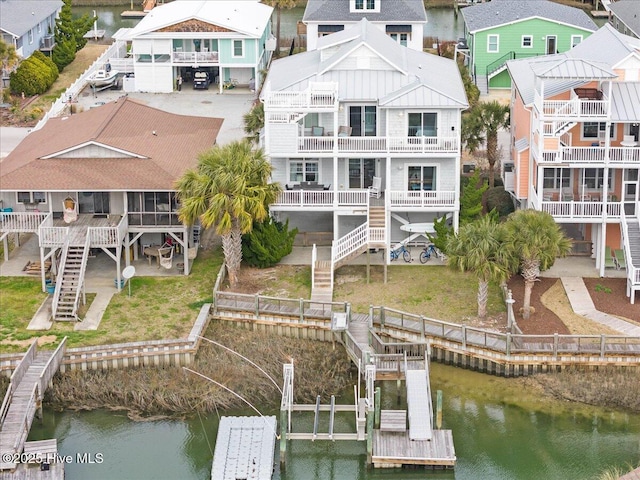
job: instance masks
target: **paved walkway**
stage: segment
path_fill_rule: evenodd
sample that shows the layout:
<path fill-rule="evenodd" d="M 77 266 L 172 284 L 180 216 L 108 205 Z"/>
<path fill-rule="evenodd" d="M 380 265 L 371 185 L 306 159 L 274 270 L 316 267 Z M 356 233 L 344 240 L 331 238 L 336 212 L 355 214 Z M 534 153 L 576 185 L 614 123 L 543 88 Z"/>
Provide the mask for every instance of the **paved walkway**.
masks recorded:
<path fill-rule="evenodd" d="M 562 277 L 561 280 L 572 307 L 575 313 L 596 322 L 609 327 L 623 334 L 631 336 L 640 336 L 640 327 L 636 325 L 616 317 L 597 310 L 582 278 L 580 277 Z"/>
<path fill-rule="evenodd" d="M 621 477 L 620 478 L 619 480 L 640 480 L 640 467 L 636 469 Z"/>

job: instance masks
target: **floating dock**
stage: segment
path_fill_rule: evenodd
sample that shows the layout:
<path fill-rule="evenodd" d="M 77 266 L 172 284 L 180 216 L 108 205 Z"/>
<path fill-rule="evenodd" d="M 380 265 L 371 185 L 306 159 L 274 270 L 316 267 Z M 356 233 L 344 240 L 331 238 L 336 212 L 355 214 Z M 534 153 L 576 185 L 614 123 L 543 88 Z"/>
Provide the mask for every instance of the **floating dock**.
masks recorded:
<path fill-rule="evenodd" d="M 212 466 L 211 480 L 271 480 L 274 469 L 274 457 L 277 423 L 275 416 L 265 417 L 251 416 L 247 417 L 222 417 L 220 421 Z"/>

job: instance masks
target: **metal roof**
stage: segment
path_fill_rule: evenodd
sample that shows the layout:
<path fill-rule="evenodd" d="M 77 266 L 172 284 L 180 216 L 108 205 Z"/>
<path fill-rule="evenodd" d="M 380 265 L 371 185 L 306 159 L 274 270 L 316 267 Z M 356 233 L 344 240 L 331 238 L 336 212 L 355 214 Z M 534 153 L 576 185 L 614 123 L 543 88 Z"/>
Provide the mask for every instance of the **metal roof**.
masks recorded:
<path fill-rule="evenodd" d="M 25 35 L 30 29 L 46 19 L 51 15 L 60 10 L 63 4 L 61 0 L 0 0 L 0 30 L 18 37 Z"/>
<path fill-rule="evenodd" d="M 554 61 L 533 63 L 531 64 L 531 68 L 538 77 L 546 79 L 585 79 L 590 80 L 599 79 L 616 78 L 617 76 L 606 64 L 602 63 L 598 64 L 586 60 L 574 58 L 561 58 Z"/>
<path fill-rule="evenodd" d="M 612 13 L 621 21 L 638 37 L 640 37 L 640 0 L 618 0 L 618 1 L 610 3 L 609 8 Z"/>
<path fill-rule="evenodd" d="M 493 0 L 493 1 L 467 7 L 461 10 L 467 29 L 471 33 L 532 18 L 543 18 L 548 20 L 566 24 L 594 32 L 598 27 L 583 10 L 545 0 Z"/>
<path fill-rule="evenodd" d="M 534 84 L 536 73 L 545 79 L 544 86 L 544 97 L 548 98 L 562 92 L 579 86 L 591 80 L 606 78 L 616 78 L 613 69 L 618 63 L 640 49 L 640 40 L 617 32 L 610 24 L 606 24 L 571 50 L 560 54 L 527 58 L 508 61 L 507 66 L 515 87 L 519 92 L 525 104 L 533 103 L 534 93 Z"/>
<path fill-rule="evenodd" d="M 350 0 L 308 0 L 302 20 L 305 23 L 315 23 L 338 22 L 355 23 L 366 17 L 370 21 L 376 23 L 382 22 L 427 23 L 427 17 L 422 0 L 375 0 L 380 3 L 380 12 L 363 11 L 359 12 L 350 12 Z"/>
<path fill-rule="evenodd" d="M 611 102 L 611 119 L 615 122 L 636 122 L 640 121 L 640 82 L 612 82 Z"/>
<path fill-rule="evenodd" d="M 273 8 L 254 0 L 176 0 L 157 6 L 150 12 L 130 31 L 133 38 L 162 29 L 166 27 L 194 19 L 213 24 L 241 33 L 250 37 L 259 38 L 270 20 Z"/>
<path fill-rule="evenodd" d="M 313 82 L 338 82 L 339 99 L 379 101 L 388 107 L 417 106 L 451 106 L 464 109 L 468 105 L 464 88 L 457 66 L 452 60 L 403 47 L 365 19 L 360 25 L 322 38 L 317 50 L 302 53 L 274 61 L 268 73 L 262 93 L 263 98 L 270 91 L 303 91 Z M 363 46 L 371 50 L 386 64 L 388 68 L 370 69 L 339 69 L 334 67 L 350 57 L 359 55 L 357 50 Z"/>
<path fill-rule="evenodd" d="M 570 55 L 575 58 L 580 58 L 598 62 L 604 62 L 611 66 L 615 66 L 619 62 L 627 57 L 636 50 L 640 50 L 640 40 L 619 32 L 611 25 L 607 23 L 596 32 L 584 40 L 572 49 Z M 601 47 L 606 44 L 606 48 Z"/>

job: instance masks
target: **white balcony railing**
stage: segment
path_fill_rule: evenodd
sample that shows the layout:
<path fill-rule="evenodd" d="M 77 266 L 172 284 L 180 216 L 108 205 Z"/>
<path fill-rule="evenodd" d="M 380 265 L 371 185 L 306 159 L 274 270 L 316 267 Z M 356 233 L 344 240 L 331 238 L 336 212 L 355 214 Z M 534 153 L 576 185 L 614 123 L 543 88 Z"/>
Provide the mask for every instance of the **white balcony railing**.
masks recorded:
<path fill-rule="evenodd" d="M 29 232 L 33 233 L 37 232 L 40 225 L 47 217 L 50 214 L 46 212 L 0 212 L 0 232 L 16 232 L 25 233 Z"/>
<path fill-rule="evenodd" d="M 38 234 L 39 238 L 39 243 L 40 247 L 60 247 L 64 245 L 67 238 L 68 228 L 66 227 L 40 226 Z"/>
<path fill-rule="evenodd" d="M 454 207 L 456 200 L 454 191 L 424 191 L 420 190 L 414 191 L 399 191 L 387 190 L 385 194 L 391 207 Z"/>
<path fill-rule="evenodd" d="M 542 201 L 540 209 L 550 214 L 555 218 L 572 219 L 601 219 L 604 212 L 604 206 L 603 202 L 592 202 L 587 201 L 583 202 L 577 201 Z M 607 203 L 607 216 L 616 218 L 620 216 L 620 203 Z"/>
<path fill-rule="evenodd" d="M 300 109 L 323 110 L 337 110 L 338 106 L 338 87 L 336 82 L 317 82 L 311 84 L 307 90 L 296 92 L 269 92 L 265 100 L 265 110 L 274 109 Z"/>
<path fill-rule="evenodd" d="M 307 208 L 337 207 L 358 206 L 367 206 L 369 195 L 368 190 L 342 190 L 338 191 L 328 190 L 301 190 L 290 190 L 282 191 L 273 206 L 277 206 L 281 207 L 285 206 Z"/>
<path fill-rule="evenodd" d="M 559 150 L 543 150 L 542 155 L 536 155 L 538 163 L 559 163 L 602 164 L 606 163 L 606 147 L 591 146 L 589 147 L 560 147 Z M 609 147 L 609 163 L 620 164 L 627 163 L 636 164 L 640 164 L 640 147 Z M 534 148 L 534 154 L 538 151 Z"/>
<path fill-rule="evenodd" d="M 332 153 L 335 147 L 338 154 L 383 153 L 415 153 L 419 154 L 436 153 L 457 153 L 459 148 L 459 137 L 389 137 L 383 136 L 361 137 L 298 137 L 296 152 L 271 152 L 275 153 Z"/>
<path fill-rule="evenodd" d="M 172 58 L 174 63 L 197 64 L 212 64 L 219 63 L 219 56 L 218 52 L 173 52 Z"/>
<path fill-rule="evenodd" d="M 545 118 L 590 118 L 606 118 L 609 112 L 608 103 L 608 99 L 598 100 L 583 99 L 576 97 L 570 100 L 544 100 L 542 103 L 542 112 Z"/>

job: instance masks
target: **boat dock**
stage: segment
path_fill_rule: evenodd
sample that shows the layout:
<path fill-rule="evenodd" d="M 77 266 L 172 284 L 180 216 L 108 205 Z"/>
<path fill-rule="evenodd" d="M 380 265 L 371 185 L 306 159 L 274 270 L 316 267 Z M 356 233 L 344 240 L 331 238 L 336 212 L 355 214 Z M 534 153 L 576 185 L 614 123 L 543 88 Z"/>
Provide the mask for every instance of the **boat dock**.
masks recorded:
<path fill-rule="evenodd" d="M 26 442 L 34 417 L 38 411 L 41 418 L 42 401 L 45 391 L 51 382 L 60 365 L 66 346 L 66 336 L 54 352 L 47 351 L 37 352 L 37 340 L 34 341 L 14 371 L 0 410 L 0 452 L 2 459 L 0 463 L 0 471 L 9 471 L 7 478 L 54 478 L 52 477 L 34 477 L 31 468 L 24 468 L 24 463 L 16 461 L 22 453 L 37 455 L 57 453 L 57 449 L 53 452 L 51 444 L 30 445 Z M 17 472 L 22 472 L 23 477 L 19 477 Z M 39 446 L 43 448 L 39 450 L 34 449 Z M 32 448 L 30 453 L 27 447 Z"/>
<path fill-rule="evenodd" d="M 148 12 L 140 11 L 129 10 L 127 11 L 123 11 L 121 14 L 121 18 L 124 19 L 140 19 L 146 16 Z"/>
<path fill-rule="evenodd" d="M 250 416 L 246 417 L 221 417 L 216 441 L 212 467 L 211 480 L 271 480 L 274 469 L 274 458 L 277 423 L 275 416 L 265 417 Z"/>

